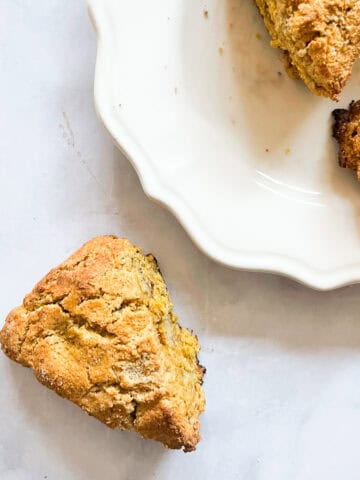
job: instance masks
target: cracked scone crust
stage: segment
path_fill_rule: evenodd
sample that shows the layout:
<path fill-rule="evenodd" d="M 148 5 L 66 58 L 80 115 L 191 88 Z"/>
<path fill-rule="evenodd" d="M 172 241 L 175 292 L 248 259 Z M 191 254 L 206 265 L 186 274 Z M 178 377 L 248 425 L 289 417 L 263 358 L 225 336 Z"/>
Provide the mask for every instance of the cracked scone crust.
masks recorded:
<path fill-rule="evenodd" d="M 140 249 L 132 245 L 128 240 L 105 235 L 91 240 L 45 277 L 24 300 L 22 305 L 14 309 L 8 316 L 0 335 L 3 350 L 10 358 L 33 370 L 39 381 L 63 397 L 67 398 L 110 427 L 138 431 L 143 437 L 157 440 L 170 448 L 182 448 L 186 451 L 194 450 L 199 438 L 199 415 L 204 410 L 205 402 L 201 384 L 204 371 L 197 359 L 199 345 L 196 337 L 186 329 L 179 327 L 166 287 L 155 260 L 151 255 L 144 256 Z"/>
<path fill-rule="evenodd" d="M 272 45 L 281 49 L 286 53 L 286 57 L 292 68 L 305 83 L 311 91 L 318 95 L 329 97 L 334 100 L 338 100 L 339 95 L 351 74 L 353 64 L 360 54 L 360 2 L 356 0 L 256 0 L 257 4 L 272 38 Z"/>
<path fill-rule="evenodd" d="M 337 109 L 333 111 L 333 116 L 335 120 L 333 127 L 333 137 L 337 140 L 339 147 L 339 163 L 341 167 L 352 169 L 357 172 L 357 176 L 360 182 L 360 101 L 350 103 L 348 110 L 344 109 Z"/>

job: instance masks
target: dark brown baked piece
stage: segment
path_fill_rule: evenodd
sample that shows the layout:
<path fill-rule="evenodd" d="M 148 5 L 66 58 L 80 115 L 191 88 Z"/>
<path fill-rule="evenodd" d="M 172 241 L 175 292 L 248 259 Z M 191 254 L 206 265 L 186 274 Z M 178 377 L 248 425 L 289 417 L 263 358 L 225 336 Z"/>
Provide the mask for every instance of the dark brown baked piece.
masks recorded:
<path fill-rule="evenodd" d="M 10 312 L 0 333 L 1 348 L 10 358 L 33 370 L 37 379 L 63 397 L 67 398 L 111 428 L 134 430 L 144 437 L 160 441 L 167 447 L 192 451 L 199 440 L 199 417 L 205 406 L 204 394 L 201 386 L 204 370 L 199 364 L 197 358 L 199 346 L 196 336 L 178 325 L 166 287 L 153 255 L 145 255 L 127 240 L 105 235 L 89 241 L 68 259 L 45 276 L 25 298 L 22 305 Z"/>
<path fill-rule="evenodd" d="M 291 75 L 300 77 L 311 91 L 316 94 L 338 100 L 340 93 L 351 74 L 353 64 L 360 54 L 360 0 L 255 0 L 264 19 L 267 28 L 272 38 L 272 45 L 281 49 L 285 52 L 289 63 Z"/>
<path fill-rule="evenodd" d="M 349 168 L 357 172 L 358 179 L 360 180 L 360 101 L 353 102 L 350 103 L 348 110 L 344 109 L 337 109 L 332 112 L 335 120 L 333 127 L 333 137 L 337 140 L 339 147 L 339 163 L 341 167 Z"/>

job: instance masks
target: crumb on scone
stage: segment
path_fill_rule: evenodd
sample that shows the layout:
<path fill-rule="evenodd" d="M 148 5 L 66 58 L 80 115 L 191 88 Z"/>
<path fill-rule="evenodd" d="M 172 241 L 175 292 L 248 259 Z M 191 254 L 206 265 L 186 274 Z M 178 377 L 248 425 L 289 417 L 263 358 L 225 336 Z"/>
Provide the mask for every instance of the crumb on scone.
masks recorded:
<path fill-rule="evenodd" d="M 356 0 L 304 0 L 300 2 L 296 0 L 255 0 L 264 19 L 267 28 L 272 38 L 272 45 L 281 49 L 285 52 L 288 66 L 287 70 L 292 76 L 301 78 L 313 93 L 333 99 L 338 100 L 339 95 L 351 74 L 353 64 L 360 54 L 360 2 Z"/>
<path fill-rule="evenodd" d="M 11 311 L 0 334 L 0 341 L 3 350 L 11 359 L 33 369 L 36 378 L 42 383 L 73 402 L 111 428 L 134 430 L 144 437 L 159 441 L 169 448 L 194 450 L 199 440 L 199 417 L 205 406 L 204 394 L 201 387 L 204 370 L 198 363 L 197 355 L 200 349 L 196 336 L 178 325 L 166 286 L 153 256 L 144 254 L 127 240 L 108 235 L 90 240 L 63 263 L 49 272 L 24 299 L 23 304 Z"/>
<path fill-rule="evenodd" d="M 337 140 L 339 147 L 339 163 L 341 167 L 352 169 L 357 172 L 357 176 L 360 181 L 360 101 L 353 102 L 350 103 L 348 110 L 344 109 L 337 109 L 332 112 L 335 121 L 333 127 L 333 137 Z"/>

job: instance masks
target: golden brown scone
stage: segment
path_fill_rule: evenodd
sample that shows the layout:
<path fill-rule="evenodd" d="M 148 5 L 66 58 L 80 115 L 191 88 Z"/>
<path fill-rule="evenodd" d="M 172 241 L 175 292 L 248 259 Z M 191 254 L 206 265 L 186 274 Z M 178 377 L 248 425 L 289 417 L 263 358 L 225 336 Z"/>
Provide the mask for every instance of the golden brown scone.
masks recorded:
<path fill-rule="evenodd" d="M 351 74 L 353 64 L 360 55 L 360 2 L 356 0 L 255 0 L 263 17 L 267 28 L 272 38 L 272 45 L 281 49 L 286 53 L 287 60 L 292 66 L 291 71 L 294 76 L 295 71 L 313 93 L 333 99 L 338 100 L 339 95 Z"/>
<path fill-rule="evenodd" d="M 351 102 L 349 106 L 349 110 L 343 109 L 337 109 L 332 112 L 335 120 L 333 127 L 333 137 L 338 141 L 339 147 L 339 163 L 341 167 L 349 168 L 357 172 L 357 176 L 360 182 L 360 101 L 355 102 Z"/>
<path fill-rule="evenodd" d="M 141 250 L 127 240 L 108 235 L 90 240 L 63 263 L 48 273 L 24 299 L 23 304 L 10 313 L 0 334 L 2 349 L 11 359 L 33 369 L 37 379 L 63 397 L 67 398 L 110 427 L 138 431 L 143 437 L 161 441 L 166 447 L 193 451 L 199 440 L 199 416 L 205 405 L 204 394 L 201 387 L 204 370 L 199 364 L 197 358 L 199 346 L 196 336 L 177 324 L 177 318 L 172 311 L 172 304 L 163 279 L 153 255 L 144 256 Z"/>

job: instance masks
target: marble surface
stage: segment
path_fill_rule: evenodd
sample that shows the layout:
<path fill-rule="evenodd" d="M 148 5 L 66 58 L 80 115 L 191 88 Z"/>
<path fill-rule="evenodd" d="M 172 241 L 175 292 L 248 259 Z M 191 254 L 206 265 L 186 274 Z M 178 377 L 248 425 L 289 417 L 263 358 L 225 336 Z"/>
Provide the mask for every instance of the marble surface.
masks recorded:
<path fill-rule="evenodd" d="M 207 397 L 207 411 L 202 417 L 202 440 L 196 452 L 188 454 L 165 450 L 157 443 L 140 439 L 135 434 L 109 430 L 74 406 L 38 384 L 30 371 L 0 356 L 0 480 L 117 480 L 176 479 L 317 480 L 358 479 L 360 466 L 358 447 L 360 438 L 360 323 L 357 310 L 360 300 L 360 286 L 355 286 L 327 293 L 312 291 L 289 280 L 275 276 L 234 271 L 215 264 L 197 249 L 171 214 L 147 199 L 131 166 L 112 145 L 95 116 L 92 95 L 96 43 L 83 1 L 1 0 L 0 23 L 1 102 L 0 125 L 0 266 L 0 322 L 40 277 L 90 237 L 106 233 L 126 236 L 157 256 L 182 323 L 198 332 L 202 347 L 201 361 L 208 369 L 204 385 Z"/>

